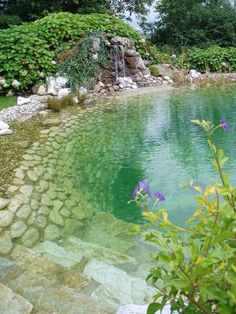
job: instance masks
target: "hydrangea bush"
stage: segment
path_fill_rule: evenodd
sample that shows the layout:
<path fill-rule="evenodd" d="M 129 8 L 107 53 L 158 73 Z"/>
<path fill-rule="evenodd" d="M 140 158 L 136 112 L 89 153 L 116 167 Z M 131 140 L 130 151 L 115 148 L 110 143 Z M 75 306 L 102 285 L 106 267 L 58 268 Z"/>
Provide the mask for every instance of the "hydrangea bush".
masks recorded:
<path fill-rule="evenodd" d="M 230 175 L 224 172 L 224 166 L 227 160 L 222 149 L 217 149 L 213 142 L 213 136 L 215 131 L 220 128 L 227 131 L 229 126 L 223 117 L 219 125 L 215 126 L 209 121 L 192 120 L 192 122 L 201 127 L 206 133 L 209 146 L 213 155 L 212 163 L 219 176 L 220 181 L 209 185 L 204 189 L 196 183 L 191 182 L 191 187 L 196 190 L 199 208 L 186 222 L 185 227 L 180 227 L 169 220 L 167 211 L 163 209 L 156 209 L 158 204 L 165 200 L 165 196 L 159 192 L 155 193 L 155 202 L 151 211 L 147 207 L 147 199 L 151 197 L 149 183 L 141 181 L 135 189 L 132 198 L 143 210 L 143 215 L 151 224 L 145 234 L 146 240 L 157 245 L 158 251 L 153 257 L 153 267 L 148 278 L 157 289 L 154 302 L 149 305 L 148 314 L 152 314 L 159 310 L 163 309 L 166 304 L 170 304 L 173 311 L 189 314 L 201 313 L 208 314 L 214 313 L 227 314 L 236 314 L 236 189 L 230 185 L 229 180 Z"/>

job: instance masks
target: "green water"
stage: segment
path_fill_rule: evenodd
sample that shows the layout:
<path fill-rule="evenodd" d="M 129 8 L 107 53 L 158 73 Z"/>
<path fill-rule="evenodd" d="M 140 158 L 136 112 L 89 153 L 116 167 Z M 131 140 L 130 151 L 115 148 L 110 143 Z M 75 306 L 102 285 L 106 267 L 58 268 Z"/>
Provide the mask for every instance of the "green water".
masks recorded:
<path fill-rule="evenodd" d="M 208 119 L 217 124 L 223 115 L 229 123 L 229 131 L 218 130 L 215 136 L 215 143 L 225 150 L 226 155 L 230 157 L 227 167 L 233 174 L 232 181 L 236 182 L 235 164 L 236 148 L 235 130 L 236 126 L 236 88 L 210 88 L 202 89 L 171 89 L 150 91 L 142 95 L 122 97 L 121 100 L 117 100 L 113 107 L 103 107 L 95 113 L 87 113 L 80 124 L 74 148 L 72 173 L 73 183 L 78 191 L 95 210 L 111 212 L 117 217 L 132 222 L 142 222 L 141 210 L 135 205 L 128 205 L 134 186 L 141 180 L 148 181 L 152 187 L 152 192 L 160 190 L 166 197 L 166 201 L 161 205 L 169 210 L 171 219 L 181 224 L 197 207 L 193 192 L 189 190 L 181 190 L 180 184 L 193 178 L 203 185 L 209 183 L 216 177 L 210 162 L 211 157 L 206 140 L 201 130 L 190 122 L 190 119 Z"/>

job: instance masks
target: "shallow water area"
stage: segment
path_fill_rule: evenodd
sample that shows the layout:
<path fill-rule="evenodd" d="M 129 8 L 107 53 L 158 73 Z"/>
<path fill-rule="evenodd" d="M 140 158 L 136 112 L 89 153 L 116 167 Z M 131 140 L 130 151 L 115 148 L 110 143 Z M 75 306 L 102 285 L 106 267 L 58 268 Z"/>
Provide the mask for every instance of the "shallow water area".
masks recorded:
<path fill-rule="evenodd" d="M 6 284 L 33 304 L 37 304 L 38 295 L 43 296 L 44 309 L 38 304 L 35 309 L 50 312 L 49 308 L 55 306 L 58 313 L 68 312 L 76 313 L 78 293 L 85 305 L 81 313 L 88 312 L 87 297 L 92 298 L 98 308 L 93 313 L 113 313 L 119 305 L 128 303 L 145 304 L 150 302 L 155 290 L 146 284 L 145 279 L 151 266 L 150 253 L 155 251 L 155 247 L 145 244 L 141 238 L 130 233 L 134 223 L 143 224 L 141 210 L 133 204 L 127 205 L 135 186 L 141 179 L 151 183 L 153 193 L 157 190 L 166 195 L 166 201 L 162 205 L 169 210 L 170 218 L 175 222 L 181 224 L 190 216 L 197 207 L 192 190 L 181 191 L 180 184 L 189 181 L 191 177 L 202 185 L 209 184 L 216 176 L 210 163 L 211 155 L 203 132 L 189 121 L 193 119 L 208 119 L 217 124 L 223 115 L 228 122 L 230 131 L 218 130 L 214 138 L 218 147 L 224 148 L 226 155 L 230 157 L 227 168 L 232 174 L 231 182 L 236 183 L 235 163 L 236 143 L 235 135 L 236 93 L 234 87 L 212 88 L 167 88 L 157 89 L 153 88 L 119 94 L 109 100 L 98 102 L 97 106 L 80 111 L 75 115 L 66 117 L 61 125 L 42 130 L 39 139 L 25 152 L 10 189 L 13 196 L 9 206 L 10 215 L 3 231 L 4 237 L 0 239 L 4 244 L 5 252 L 23 269 L 29 269 L 30 273 L 24 272 L 15 279 L 9 278 Z M 65 296 L 72 298 L 76 295 L 73 306 L 65 303 L 62 311 L 58 297 L 59 291 Z M 76 278 L 69 283 L 65 278 L 70 276 Z M 46 293 L 38 289 L 41 285 L 46 287 Z M 47 293 L 53 296 L 51 304 L 48 300 Z M 61 287 L 68 287 L 76 291 L 68 291 Z"/>

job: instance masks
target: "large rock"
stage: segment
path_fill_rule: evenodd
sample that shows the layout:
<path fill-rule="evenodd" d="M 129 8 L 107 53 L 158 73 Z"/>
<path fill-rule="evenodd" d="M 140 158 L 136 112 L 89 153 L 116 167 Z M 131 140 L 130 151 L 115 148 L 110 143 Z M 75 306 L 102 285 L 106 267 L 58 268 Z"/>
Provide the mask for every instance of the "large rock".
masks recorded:
<path fill-rule="evenodd" d="M 50 95 L 57 96 L 60 89 L 64 88 L 66 86 L 68 79 L 66 77 L 58 76 L 56 77 L 50 77 L 46 78 L 47 88 L 47 93 Z"/>
<path fill-rule="evenodd" d="M 0 120 L 0 135 L 8 135 L 13 133 L 12 129 L 11 131 L 9 125 L 4 122 L 5 121 Z"/>
<path fill-rule="evenodd" d="M 175 71 L 177 71 L 177 69 L 176 69 L 170 64 L 158 64 L 157 66 L 156 64 L 157 70 L 158 68 L 159 73 L 162 77 L 167 76 L 171 79 L 174 79 L 175 75 Z"/>
<path fill-rule="evenodd" d="M 21 296 L 17 294 L 7 287 L 1 284 L 0 285 L 0 301 L 1 299 L 0 306 L 0 313 L 9 314 L 27 314 L 31 313 L 33 309 L 33 305 Z"/>
<path fill-rule="evenodd" d="M 89 276 L 99 283 L 107 290 L 114 300 L 115 298 L 118 304 L 130 304 L 128 303 L 144 304 L 151 301 L 156 292 L 155 288 L 148 286 L 145 280 L 137 278 L 130 276 L 125 272 L 111 265 L 96 260 L 92 260 L 85 266 L 84 273 L 85 275 Z"/>
<path fill-rule="evenodd" d="M 127 49 L 133 49 L 134 47 L 134 41 L 130 39 L 123 37 L 116 36 L 114 37 L 110 40 L 110 41 L 112 45 L 117 46 L 122 46 L 126 48 Z"/>
<path fill-rule="evenodd" d="M 31 99 L 29 98 L 19 96 L 17 99 L 17 106 L 20 106 L 28 104 L 31 102 Z"/>
<path fill-rule="evenodd" d="M 59 88 L 58 94 L 58 98 L 62 98 L 67 96 L 70 95 L 71 91 L 70 88 L 61 88 L 60 90 Z"/>
<path fill-rule="evenodd" d="M 147 312 L 148 305 L 142 305 L 128 304 L 130 305 L 126 305 L 119 307 L 118 312 L 117 310 L 116 314 L 146 314 Z M 168 305 L 164 307 L 164 309 L 160 312 L 161 311 L 156 311 L 155 314 L 169 314 L 171 313 L 170 306 Z M 174 313 L 176 313 L 175 311 Z"/>

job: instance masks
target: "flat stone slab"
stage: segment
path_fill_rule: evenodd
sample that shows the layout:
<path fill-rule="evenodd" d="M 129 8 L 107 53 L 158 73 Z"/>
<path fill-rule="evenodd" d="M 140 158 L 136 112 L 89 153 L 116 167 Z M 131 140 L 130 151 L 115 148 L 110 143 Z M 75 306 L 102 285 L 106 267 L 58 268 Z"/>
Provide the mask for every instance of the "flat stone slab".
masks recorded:
<path fill-rule="evenodd" d="M 106 263 L 115 265 L 116 264 L 124 264 L 128 263 L 132 265 L 136 265 L 137 261 L 132 257 L 102 246 L 96 244 L 83 241 L 78 238 L 74 237 L 69 237 L 68 241 L 67 242 L 66 247 L 73 251 L 79 252 L 84 256 L 90 259 L 94 259 L 102 261 Z"/>
<path fill-rule="evenodd" d="M 4 279 L 7 275 L 13 271 L 14 271 L 14 269 L 16 265 L 15 261 L 10 260 L 5 258 L 0 257 L 0 281 Z"/>
<path fill-rule="evenodd" d="M 40 274 L 30 271 L 26 271 L 8 284 L 14 291 L 18 292 L 33 304 L 35 313 L 50 313 L 63 314 L 67 313 L 74 314 L 83 314 L 87 313 L 100 314 L 114 314 L 114 312 L 107 307 L 103 305 L 99 302 L 92 299 L 91 297 L 77 291 L 77 290 L 66 287 L 61 284 L 57 284 L 44 276 Z"/>
<path fill-rule="evenodd" d="M 31 313 L 33 309 L 33 305 L 21 296 L 12 291 L 11 289 L 1 284 L 0 285 L 0 301 L 1 299 L 0 306 L 0 313 L 9 314 L 29 314 Z"/>
<path fill-rule="evenodd" d="M 79 290 L 87 286 L 90 282 L 89 278 L 84 275 L 77 273 L 76 271 L 65 268 L 51 261 L 46 257 L 37 252 L 35 252 L 30 249 L 24 247 L 20 245 L 16 245 L 11 254 L 12 259 L 23 269 L 31 271 L 37 274 L 45 276 L 53 282 L 65 286 Z"/>
<path fill-rule="evenodd" d="M 117 311 L 116 314 L 145 314 L 147 313 L 148 305 L 144 305 L 128 304 L 130 305 L 125 305 L 120 307 Z M 170 306 L 168 305 L 164 307 L 164 309 L 160 312 L 161 311 L 156 311 L 155 314 L 171 314 Z M 174 313 L 176 313 L 175 311 Z"/>
<path fill-rule="evenodd" d="M 92 260 L 85 266 L 84 273 L 85 275 L 89 276 L 102 285 L 106 289 L 106 294 L 112 296 L 113 304 L 115 299 L 117 300 L 117 304 L 128 304 L 130 303 L 143 304 L 151 302 L 154 295 L 155 295 L 156 291 L 153 287 L 148 286 L 145 280 L 137 278 L 130 276 L 124 271 L 116 267 L 104 263 L 96 260 Z"/>

